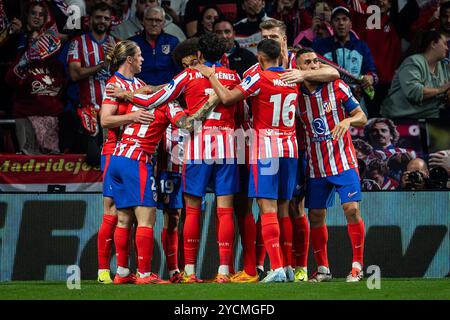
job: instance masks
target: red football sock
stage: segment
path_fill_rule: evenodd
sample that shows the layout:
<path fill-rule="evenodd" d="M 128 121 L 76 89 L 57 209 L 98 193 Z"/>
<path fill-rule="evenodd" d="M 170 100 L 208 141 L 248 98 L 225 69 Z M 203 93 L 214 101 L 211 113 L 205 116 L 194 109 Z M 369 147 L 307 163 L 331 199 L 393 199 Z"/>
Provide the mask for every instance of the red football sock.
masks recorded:
<path fill-rule="evenodd" d="M 293 219 L 294 243 L 293 241 L 294 262 L 296 267 L 307 267 L 308 254 L 309 246 L 309 242 L 310 230 L 308 220 L 306 215 Z"/>
<path fill-rule="evenodd" d="M 219 244 L 219 255 L 220 265 L 229 265 L 232 253 L 234 237 L 234 229 L 233 212 L 233 208 L 217 208 L 217 214 L 219 222 L 218 240 Z"/>
<path fill-rule="evenodd" d="M 169 272 L 170 271 L 178 269 L 178 231 L 179 230 L 175 229 L 173 230 L 167 231 L 166 244 L 167 248 L 166 253 L 166 259 Z"/>
<path fill-rule="evenodd" d="M 167 241 L 167 228 L 165 227 L 163 227 L 161 234 L 161 244 L 165 255 L 167 260 Z"/>
<path fill-rule="evenodd" d="M 117 226 L 114 233 L 114 241 L 116 252 L 117 266 L 128 268 L 129 248 L 130 233 L 130 229 Z"/>
<path fill-rule="evenodd" d="M 178 265 L 180 269 L 180 270 L 184 270 L 184 264 L 185 266 L 184 259 L 184 250 L 179 250 L 178 253 L 179 254 Z M 178 233 L 179 240 L 178 238 L 178 243 L 184 244 L 183 230 L 180 230 L 182 231 Z"/>
<path fill-rule="evenodd" d="M 199 246 L 200 234 L 200 220 L 201 208 L 197 208 L 186 206 L 186 213 L 183 236 L 184 240 L 184 264 L 195 264 L 197 256 Z"/>
<path fill-rule="evenodd" d="M 311 242 L 313 250 L 315 260 L 318 266 L 324 266 L 328 268 L 329 266 L 327 253 L 327 249 L 328 233 L 326 225 L 316 228 L 311 228 Z"/>
<path fill-rule="evenodd" d="M 291 220 L 289 216 L 285 217 L 281 217 L 279 220 L 280 230 L 280 244 L 282 252 L 283 266 L 287 266 L 292 265 L 292 258 L 291 260 L 292 253 L 293 229 Z"/>
<path fill-rule="evenodd" d="M 363 220 L 360 220 L 358 223 L 354 224 L 348 224 L 347 229 L 348 227 L 348 233 L 352 244 L 353 258 L 353 262 L 359 262 L 363 267 L 363 255 L 364 247 L 365 229 Z"/>
<path fill-rule="evenodd" d="M 256 224 L 256 264 L 259 266 L 264 266 L 265 259 L 266 255 L 266 250 L 264 245 L 264 241 L 262 235 L 261 218 L 261 216 Z"/>
<path fill-rule="evenodd" d="M 117 216 L 113 215 L 105 214 L 103 216 L 103 221 L 99 229 L 98 234 L 97 244 L 98 252 L 98 269 L 110 269 L 111 250 L 114 236 L 114 232 L 117 224 Z"/>
<path fill-rule="evenodd" d="M 280 230 L 278 222 L 277 213 L 273 212 L 274 213 L 265 213 L 261 215 L 261 220 L 262 234 L 266 250 L 269 256 L 271 267 L 274 270 L 279 268 L 283 266 L 279 241 L 280 234 Z"/>
<path fill-rule="evenodd" d="M 154 243 L 154 239 L 153 228 L 149 227 L 139 226 L 136 229 L 136 243 L 138 259 L 138 269 L 140 273 L 145 273 L 151 271 L 151 263 L 153 252 Z"/>
<path fill-rule="evenodd" d="M 240 223 L 240 227 L 241 239 L 243 251 L 243 256 L 244 270 L 247 274 L 252 276 L 256 275 L 256 224 L 254 220 L 253 214 L 249 213 L 242 217 L 242 216 L 239 217 Z"/>

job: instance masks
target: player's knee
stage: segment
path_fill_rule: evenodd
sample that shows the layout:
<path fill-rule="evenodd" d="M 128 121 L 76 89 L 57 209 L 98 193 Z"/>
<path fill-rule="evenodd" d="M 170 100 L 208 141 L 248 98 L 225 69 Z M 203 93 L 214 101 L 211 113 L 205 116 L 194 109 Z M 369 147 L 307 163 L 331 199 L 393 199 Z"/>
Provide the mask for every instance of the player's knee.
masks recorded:
<path fill-rule="evenodd" d="M 344 212 L 348 222 L 353 223 L 358 223 L 361 218 L 359 209 L 357 205 L 350 204 L 346 206 L 344 204 Z"/>
<path fill-rule="evenodd" d="M 105 200 L 103 202 L 104 206 L 104 210 L 105 214 L 116 215 L 117 215 L 117 213 L 114 201 L 113 199 L 108 197 L 104 197 L 103 199 Z"/>
<path fill-rule="evenodd" d="M 326 214 L 324 210 L 310 210 L 309 214 L 308 214 L 311 227 L 311 228 L 315 228 L 323 226 L 325 223 L 325 218 Z"/>

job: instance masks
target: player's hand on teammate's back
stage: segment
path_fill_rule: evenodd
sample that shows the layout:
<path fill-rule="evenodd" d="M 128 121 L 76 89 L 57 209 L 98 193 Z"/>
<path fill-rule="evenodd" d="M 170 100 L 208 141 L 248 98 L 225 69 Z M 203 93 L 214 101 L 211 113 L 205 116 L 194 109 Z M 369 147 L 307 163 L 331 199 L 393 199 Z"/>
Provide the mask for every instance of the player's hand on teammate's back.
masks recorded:
<path fill-rule="evenodd" d="M 140 109 L 136 111 L 132 113 L 131 112 L 131 117 L 134 123 L 149 124 L 155 119 L 155 118 L 154 114 L 147 111 L 143 109 Z"/>
<path fill-rule="evenodd" d="M 304 73 L 300 70 L 296 69 L 292 69 L 288 71 L 282 74 L 281 73 L 280 79 L 288 83 L 296 83 L 303 82 L 304 80 Z"/>
<path fill-rule="evenodd" d="M 332 134 L 332 138 L 335 140 L 342 138 L 349 128 L 350 124 L 350 122 L 348 119 L 344 119 L 335 126 L 331 132 Z"/>

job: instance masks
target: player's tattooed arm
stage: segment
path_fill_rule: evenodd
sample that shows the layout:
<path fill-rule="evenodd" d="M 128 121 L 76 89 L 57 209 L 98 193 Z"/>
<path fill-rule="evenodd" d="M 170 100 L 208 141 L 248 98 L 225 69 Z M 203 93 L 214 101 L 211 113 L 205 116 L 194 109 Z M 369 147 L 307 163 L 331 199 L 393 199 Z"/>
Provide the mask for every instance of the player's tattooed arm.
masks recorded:
<path fill-rule="evenodd" d="M 212 110 L 218 105 L 220 101 L 217 95 L 213 93 L 207 101 L 203 105 L 199 110 L 192 115 L 188 117 L 184 116 L 180 118 L 176 124 L 178 128 L 186 129 L 191 133 L 194 129 L 194 125 L 195 121 L 203 121 Z"/>
<path fill-rule="evenodd" d="M 209 98 L 207 102 L 198 110 L 192 116 L 188 117 L 188 120 L 193 122 L 196 121 L 203 121 L 212 110 L 218 105 L 220 101 L 218 96 L 214 93 L 212 93 Z"/>

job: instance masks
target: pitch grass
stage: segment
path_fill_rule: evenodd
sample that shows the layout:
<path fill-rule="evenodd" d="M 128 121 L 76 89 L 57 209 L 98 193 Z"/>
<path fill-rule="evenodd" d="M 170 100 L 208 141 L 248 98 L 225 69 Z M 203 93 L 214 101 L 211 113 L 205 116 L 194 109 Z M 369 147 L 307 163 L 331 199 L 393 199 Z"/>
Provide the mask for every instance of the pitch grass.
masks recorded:
<path fill-rule="evenodd" d="M 382 279 L 380 290 L 368 290 L 365 280 L 359 283 L 345 283 L 343 279 L 333 279 L 333 281 L 325 283 L 242 284 L 215 284 L 211 283 L 199 284 L 155 285 L 102 285 L 94 281 L 82 281 L 80 290 L 68 290 L 65 282 L 35 281 L 17 281 L 0 283 L 0 299 L 54 300 L 124 300 L 128 299 L 137 300 L 235 300 L 313 300 L 317 299 L 324 300 L 364 300 L 368 299 L 383 300 L 413 300 L 417 299 L 424 300 L 450 300 L 450 279 Z"/>

